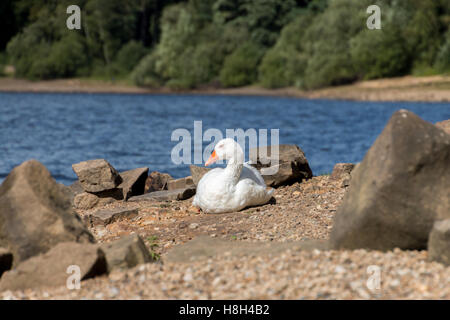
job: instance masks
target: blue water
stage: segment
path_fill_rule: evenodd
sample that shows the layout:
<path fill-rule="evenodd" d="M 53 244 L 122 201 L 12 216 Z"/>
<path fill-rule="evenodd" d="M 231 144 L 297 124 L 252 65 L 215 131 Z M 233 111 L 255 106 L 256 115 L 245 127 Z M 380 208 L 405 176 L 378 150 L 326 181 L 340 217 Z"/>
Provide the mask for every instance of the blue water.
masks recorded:
<path fill-rule="evenodd" d="M 188 164 L 175 165 L 171 159 L 171 151 L 179 141 L 171 141 L 172 130 L 185 127 L 194 136 L 194 121 L 202 120 L 203 133 L 209 128 L 218 128 L 225 136 L 225 129 L 279 129 L 279 143 L 299 145 L 304 151 L 314 174 L 331 172 L 334 164 L 340 162 L 360 162 L 394 111 L 403 108 L 411 110 L 426 120 L 434 122 L 450 118 L 450 103 L 354 102 L 350 101 L 310 100 L 291 98 L 234 96 L 155 95 L 95 94 L 0 93 L 0 183 L 14 167 L 31 158 L 39 160 L 47 167 L 58 182 L 69 184 L 77 179 L 70 165 L 88 159 L 105 158 L 120 171 L 148 165 L 151 171 L 169 172 L 174 178 L 189 175 Z"/>

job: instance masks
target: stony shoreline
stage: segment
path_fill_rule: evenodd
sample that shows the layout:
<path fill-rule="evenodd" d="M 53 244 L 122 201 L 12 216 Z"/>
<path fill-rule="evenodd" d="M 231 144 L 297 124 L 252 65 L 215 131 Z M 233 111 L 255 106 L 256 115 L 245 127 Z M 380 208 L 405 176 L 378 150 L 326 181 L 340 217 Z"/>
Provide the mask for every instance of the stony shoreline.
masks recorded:
<path fill-rule="evenodd" d="M 333 181 L 329 176 L 323 176 L 276 190 L 277 203 L 220 216 L 200 214 L 190 211 L 190 200 L 154 202 L 147 208 L 140 209 L 140 219 L 121 220 L 102 228 L 91 228 L 101 244 L 135 232 L 148 241 L 149 236 L 156 236 L 161 257 L 159 262 L 136 266 L 131 270 L 115 271 L 106 276 L 83 281 L 80 290 L 69 290 L 64 286 L 1 292 L 0 298 L 7 299 L 450 299 L 450 268 L 428 260 L 427 251 L 405 251 L 397 249 L 385 252 L 363 250 L 301 250 L 294 245 L 301 239 L 328 239 L 336 207 L 340 206 L 345 190 L 340 180 Z M 274 252 L 266 250 L 249 252 L 227 249 L 217 245 L 218 250 L 203 258 L 201 253 L 188 260 L 175 260 L 170 255 L 170 250 L 200 236 L 206 236 L 242 247 L 243 242 L 272 247 L 282 243 L 286 246 Z M 374 265 L 381 267 L 381 286 L 379 290 L 368 290 L 366 283 L 371 274 L 367 268 Z M 196 251 L 194 246 L 183 247 L 188 255 Z"/>
<path fill-rule="evenodd" d="M 0 92 L 35 92 L 58 93 L 107 93 L 130 94 L 182 94 L 205 95 L 238 95 L 292 97 L 312 99 L 328 99 L 370 101 L 405 101 L 450 102 L 450 76 L 432 76 L 422 77 L 406 76 L 404 77 L 383 79 L 358 82 L 350 85 L 346 85 L 308 91 L 303 91 L 293 87 L 276 89 L 267 89 L 257 86 L 249 86 L 237 88 L 218 88 L 206 86 L 202 88 L 189 90 L 172 90 L 168 88 L 143 88 L 120 82 L 113 82 L 85 79 L 66 79 L 42 81 L 33 81 L 11 78 L 0 78 Z"/>

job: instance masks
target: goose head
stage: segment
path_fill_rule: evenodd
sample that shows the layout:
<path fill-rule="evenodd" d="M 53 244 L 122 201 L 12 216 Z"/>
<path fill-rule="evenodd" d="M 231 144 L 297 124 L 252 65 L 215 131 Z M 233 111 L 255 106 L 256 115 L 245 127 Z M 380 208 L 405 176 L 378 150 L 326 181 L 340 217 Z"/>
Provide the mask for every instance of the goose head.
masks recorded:
<path fill-rule="evenodd" d="M 207 166 L 219 160 L 227 160 L 229 164 L 243 164 L 244 160 L 244 154 L 242 149 L 239 144 L 234 141 L 234 140 L 230 138 L 226 138 L 219 141 L 216 145 L 211 155 L 205 164 Z"/>

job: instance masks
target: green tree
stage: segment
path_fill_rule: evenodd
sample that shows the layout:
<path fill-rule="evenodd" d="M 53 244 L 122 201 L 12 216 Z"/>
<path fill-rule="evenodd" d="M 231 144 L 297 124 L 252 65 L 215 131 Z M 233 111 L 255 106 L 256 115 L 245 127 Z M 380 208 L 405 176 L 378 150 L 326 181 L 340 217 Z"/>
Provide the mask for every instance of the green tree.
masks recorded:
<path fill-rule="evenodd" d="M 257 75 L 257 67 L 260 60 L 264 53 L 264 49 L 261 47 L 251 42 L 247 42 L 234 51 L 232 54 L 226 57 L 223 67 L 220 73 L 220 79 L 222 84 L 226 87 L 234 87 L 246 85 L 253 83 L 256 79 Z"/>
<path fill-rule="evenodd" d="M 300 15 L 293 21 L 284 27 L 278 40 L 274 47 L 268 50 L 263 59 L 259 67 L 259 78 L 260 82 L 264 87 L 271 88 L 283 87 L 292 85 L 301 86 L 304 75 L 304 71 L 307 65 L 308 58 L 304 50 L 304 36 L 305 32 L 313 20 L 314 15 L 310 12 L 306 12 Z"/>

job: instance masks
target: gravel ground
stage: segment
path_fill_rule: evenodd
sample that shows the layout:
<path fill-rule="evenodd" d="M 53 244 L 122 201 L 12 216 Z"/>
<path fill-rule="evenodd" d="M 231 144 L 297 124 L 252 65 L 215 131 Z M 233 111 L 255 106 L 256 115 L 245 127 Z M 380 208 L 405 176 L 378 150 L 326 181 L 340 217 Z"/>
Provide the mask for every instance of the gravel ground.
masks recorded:
<path fill-rule="evenodd" d="M 199 213 L 191 205 L 192 200 L 165 202 L 119 203 L 108 206 L 139 207 L 138 217 L 115 222 L 104 227 L 91 228 L 99 242 L 108 242 L 126 234 L 138 233 L 147 241 L 147 245 L 159 244 L 155 251 L 162 256 L 160 262 L 138 266 L 126 271 L 115 271 L 109 275 L 81 282 L 81 290 L 69 290 L 64 287 L 52 287 L 14 292 L 7 291 L 0 294 L 2 299 L 450 299 L 450 268 L 437 263 L 427 261 L 427 251 L 405 251 L 397 250 L 386 252 L 360 250 L 350 251 L 299 250 L 286 247 L 278 252 L 254 253 L 222 250 L 212 257 L 198 258 L 193 261 L 171 262 L 167 254 L 176 245 L 181 245 L 200 235 L 204 235 L 236 244 L 242 241 L 257 244 L 292 243 L 308 239 L 328 239 L 334 215 L 343 198 L 345 191 L 341 181 L 335 181 L 325 175 L 291 186 L 278 188 L 275 193 L 276 202 L 234 213 L 216 215 Z M 81 216 L 90 213 L 80 211 Z M 377 289 L 377 278 L 380 285 Z"/>

